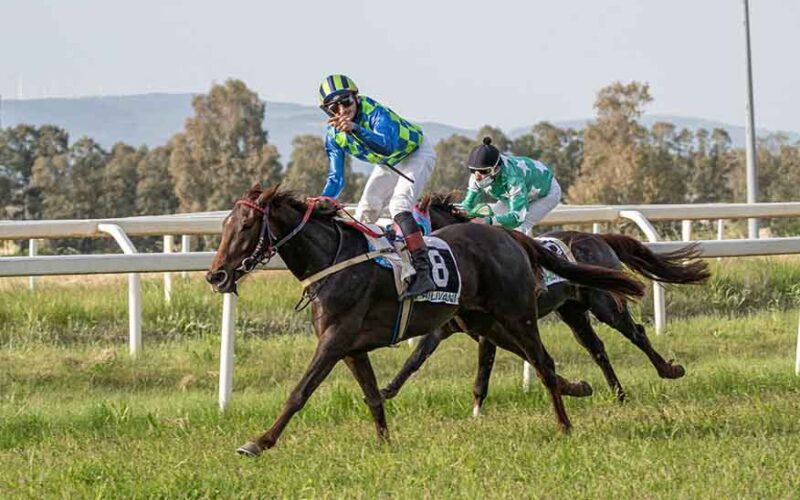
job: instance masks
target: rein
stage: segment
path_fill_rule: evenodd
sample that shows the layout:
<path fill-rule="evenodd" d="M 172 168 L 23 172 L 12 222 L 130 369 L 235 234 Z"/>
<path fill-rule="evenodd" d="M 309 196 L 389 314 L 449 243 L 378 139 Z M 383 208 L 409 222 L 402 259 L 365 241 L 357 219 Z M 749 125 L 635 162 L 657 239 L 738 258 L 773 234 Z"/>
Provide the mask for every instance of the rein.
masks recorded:
<path fill-rule="evenodd" d="M 252 254 L 244 259 L 237 270 L 246 274 L 254 270 L 258 265 L 267 263 L 277 254 L 277 250 L 300 232 L 310 219 L 314 209 L 320 201 L 326 200 L 330 202 L 340 211 L 345 213 L 351 220 L 339 219 L 344 224 L 372 237 L 378 237 L 382 236 L 349 214 L 342 205 L 332 198 L 322 197 L 308 198 L 307 208 L 301 221 L 291 232 L 276 242 L 276 239 L 269 225 L 271 202 L 262 207 L 252 200 L 245 198 L 238 200 L 235 205 L 244 205 L 262 215 L 262 224 L 258 242 Z M 365 253 L 338 263 L 336 262 L 340 253 L 343 237 L 339 230 L 339 243 L 331 265 L 301 281 L 301 285 L 305 291 L 310 285 L 338 271 L 365 261 L 373 259 L 391 251 L 387 249 Z M 335 228 L 340 229 L 334 221 Z"/>

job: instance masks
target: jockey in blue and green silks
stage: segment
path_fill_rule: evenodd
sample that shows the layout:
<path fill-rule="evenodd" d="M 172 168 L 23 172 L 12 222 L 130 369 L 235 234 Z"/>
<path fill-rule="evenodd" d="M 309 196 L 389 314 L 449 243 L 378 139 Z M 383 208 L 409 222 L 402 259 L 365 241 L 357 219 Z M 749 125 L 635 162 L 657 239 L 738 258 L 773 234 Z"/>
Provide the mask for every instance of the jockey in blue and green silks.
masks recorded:
<path fill-rule="evenodd" d="M 473 149 L 467 162 L 471 174 L 465 199 L 461 205 L 473 218 L 473 222 L 497 225 L 528 234 L 535 224 L 560 203 L 561 189 L 552 172 L 544 163 L 526 157 L 501 154 L 491 143 L 491 138 L 485 137 L 482 144 Z M 489 213 L 481 213 L 481 207 L 478 202 L 482 191 L 498 202 L 487 205 Z"/>
<path fill-rule="evenodd" d="M 400 117 L 389 108 L 366 96 L 360 95 L 356 84 L 345 75 L 330 75 L 323 80 L 319 88 L 320 107 L 329 115 L 325 146 L 329 160 L 328 178 L 321 195 L 337 198 L 344 188 L 344 162 L 346 153 L 375 166 L 367 181 L 354 217 L 365 222 L 375 222 L 387 204 L 392 217 L 402 232 L 416 272 L 400 298 L 401 300 L 436 289 L 430 274 L 430 263 L 426 246 L 419 227 L 412 214 L 412 208 L 420 195 L 434 167 L 436 158 L 431 142 L 425 139 L 420 127 Z M 402 172 L 407 179 L 395 172 Z"/>

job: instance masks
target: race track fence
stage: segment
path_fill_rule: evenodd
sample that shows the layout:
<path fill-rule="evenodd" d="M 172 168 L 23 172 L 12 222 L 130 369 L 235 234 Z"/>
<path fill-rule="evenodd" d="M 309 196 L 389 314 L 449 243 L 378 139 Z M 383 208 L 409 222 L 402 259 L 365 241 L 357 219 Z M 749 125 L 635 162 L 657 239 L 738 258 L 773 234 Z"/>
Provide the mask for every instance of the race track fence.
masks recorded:
<path fill-rule="evenodd" d="M 27 276 L 33 288 L 36 276 L 129 273 L 129 352 L 134 358 L 141 352 L 141 305 L 139 272 L 165 272 L 165 301 L 171 299 L 171 272 L 206 271 L 213 257 L 213 252 L 191 252 L 192 236 L 220 234 L 223 220 L 228 212 L 206 212 L 201 213 L 86 220 L 25 221 L 0 221 L 0 240 L 30 240 L 28 257 L 0 257 L 0 277 Z M 800 254 L 800 237 L 757 239 L 722 240 L 723 220 L 749 218 L 780 218 L 800 216 L 800 202 L 783 203 L 596 206 L 575 206 L 561 205 L 542 220 L 541 225 L 592 224 L 593 232 L 600 232 L 600 223 L 634 222 L 647 239 L 647 246 L 657 253 L 670 251 L 683 247 L 691 236 L 691 220 L 718 220 L 718 240 L 697 240 L 703 258 Z M 219 395 L 219 406 L 223 411 L 230 404 L 232 387 L 236 296 L 224 293 L 221 336 Z M 113 237 L 124 254 L 37 256 L 37 239 L 99 237 Z M 682 220 L 683 242 L 662 241 L 651 222 Z M 164 253 L 140 254 L 131 241 L 130 236 L 164 236 Z M 666 316 L 663 286 L 654 282 L 654 325 L 658 335 L 665 330 Z M 800 376 L 800 327 L 799 323 L 794 373 Z M 181 253 L 173 253 L 173 235 L 181 234 Z M 530 380 L 530 368 L 526 363 L 523 372 L 523 384 L 526 388 Z M 277 257 L 266 268 L 285 269 L 283 262 Z"/>

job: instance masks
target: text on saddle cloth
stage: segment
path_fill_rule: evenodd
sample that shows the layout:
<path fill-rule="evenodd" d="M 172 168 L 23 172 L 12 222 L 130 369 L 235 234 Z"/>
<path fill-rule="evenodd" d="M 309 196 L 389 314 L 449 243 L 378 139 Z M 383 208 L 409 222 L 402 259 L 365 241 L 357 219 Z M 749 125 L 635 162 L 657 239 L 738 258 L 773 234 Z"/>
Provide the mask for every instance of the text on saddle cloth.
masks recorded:
<path fill-rule="evenodd" d="M 448 244 L 440 238 L 425 235 L 424 239 L 428 249 L 428 255 L 431 265 L 431 275 L 437 289 L 415 297 L 414 302 L 422 302 L 443 303 L 457 305 L 461 290 L 461 278 L 456 261 Z M 365 234 L 370 251 L 392 247 L 395 251 L 373 260 L 376 264 L 393 271 L 397 293 L 401 294 L 405 287 L 405 280 L 414 274 L 414 269 L 410 261 L 409 252 L 400 249 L 405 247 L 400 239 L 390 242 L 387 237 L 375 238 Z"/>

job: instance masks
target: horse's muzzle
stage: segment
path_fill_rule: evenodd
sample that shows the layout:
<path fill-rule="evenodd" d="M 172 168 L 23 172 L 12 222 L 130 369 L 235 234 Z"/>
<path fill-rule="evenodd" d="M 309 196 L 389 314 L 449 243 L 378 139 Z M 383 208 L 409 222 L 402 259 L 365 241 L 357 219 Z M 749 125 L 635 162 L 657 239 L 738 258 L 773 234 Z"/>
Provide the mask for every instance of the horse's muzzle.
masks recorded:
<path fill-rule="evenodd" d="M 224 270 L 219 270 L 215 271 L 209 271 L 206 275 L 206 281 L 211 284 L 214 289 L 222 293 L 229 293 L 235 290 L 235 280 L 231 274 Z"/>

